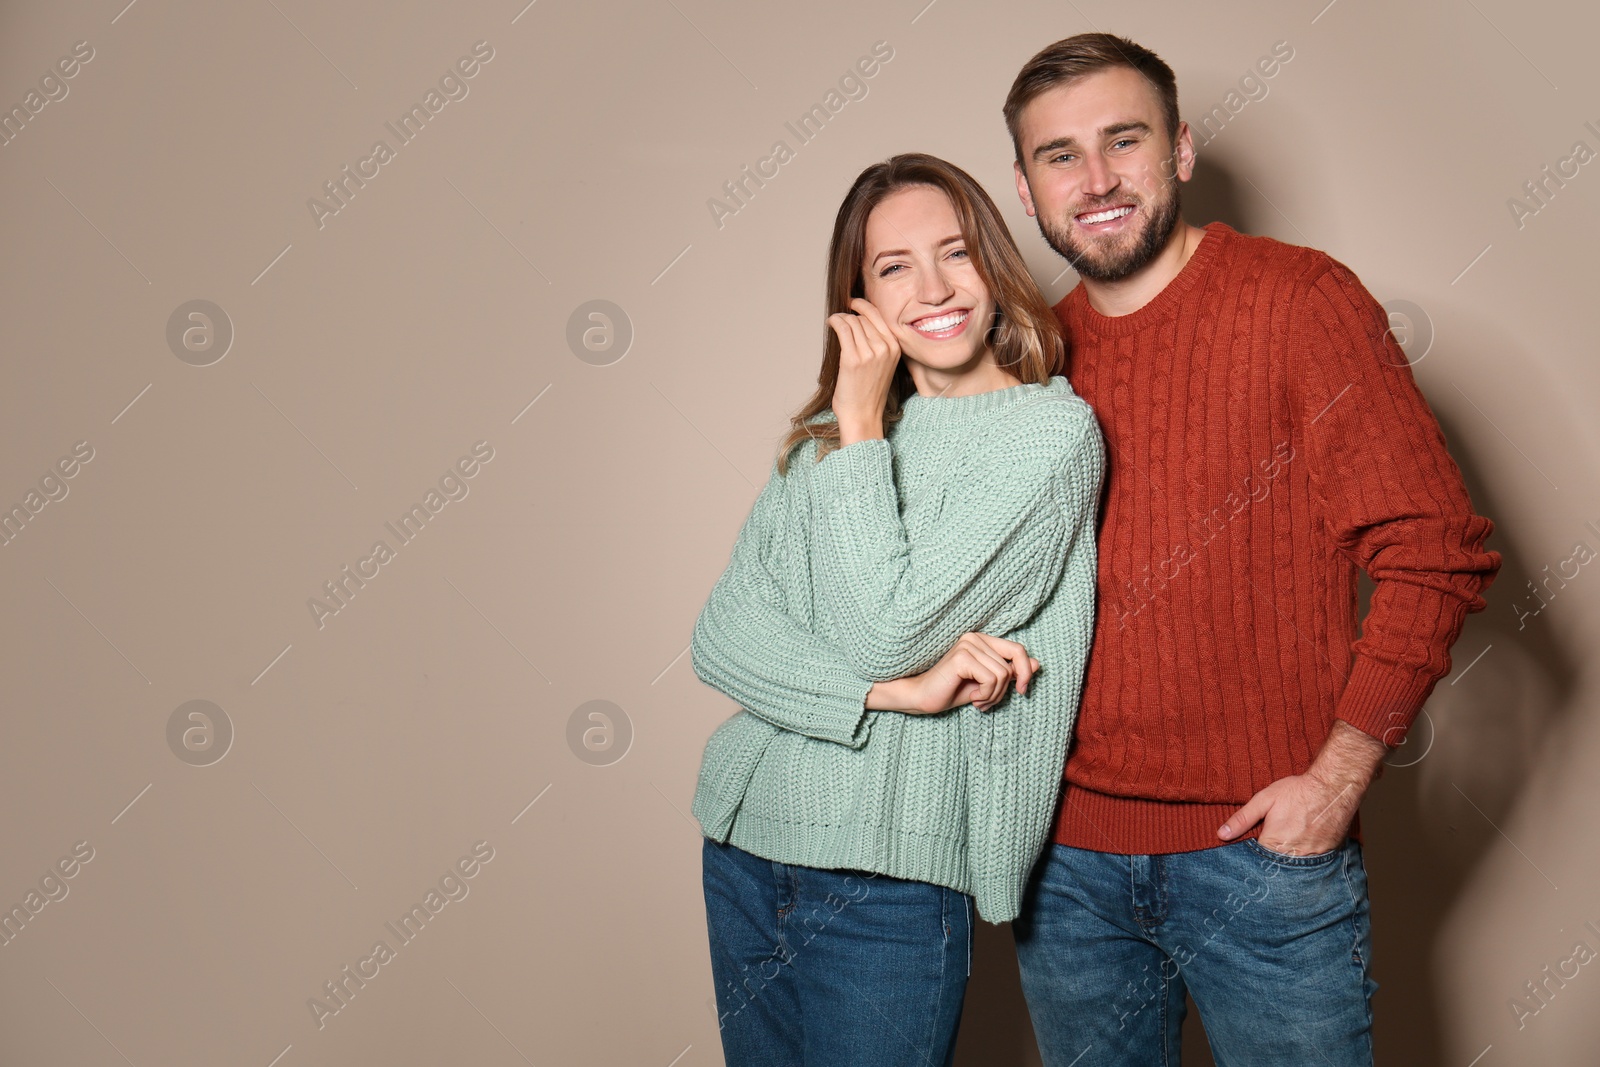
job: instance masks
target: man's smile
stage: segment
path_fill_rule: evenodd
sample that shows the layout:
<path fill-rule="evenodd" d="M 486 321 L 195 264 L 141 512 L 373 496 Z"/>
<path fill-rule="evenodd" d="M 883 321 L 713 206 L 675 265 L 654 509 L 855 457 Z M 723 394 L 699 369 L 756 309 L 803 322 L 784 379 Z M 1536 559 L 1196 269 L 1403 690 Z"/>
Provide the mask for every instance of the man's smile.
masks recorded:
<path fill-rule="evenodd" d="M 1095 233 L 1110 232 L 1123 228 L 1122 220 L 1133 214 L 1136 209 L 1134 204 L 1123 204 L 1077 215 L 1075 219 L 1083 228 Z"/>

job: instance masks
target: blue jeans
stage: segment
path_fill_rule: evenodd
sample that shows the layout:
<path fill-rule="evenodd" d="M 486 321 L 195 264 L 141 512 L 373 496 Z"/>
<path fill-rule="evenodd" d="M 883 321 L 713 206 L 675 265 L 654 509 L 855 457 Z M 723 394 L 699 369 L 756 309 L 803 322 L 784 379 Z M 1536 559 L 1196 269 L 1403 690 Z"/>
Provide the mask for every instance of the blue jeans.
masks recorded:
<path fill-rule="evenodd" d="M 1351 1067 L 1372 1065 L 1370 947 L 1367 882 L 1360 846 L 1352 840 L 1325 854 L 1287 857 L 1248 839 L 1199 851 L 1161 855 L 1124 855 L 1083 850 L 1051 843 L 1034 869 L 1014 931 L 1024 993 L 1046 1067 L 1147 1067 L 1179 1064 L 1186 991 L 1199 1008 L 1217 1067 Z"/>
<path fill-rule="evenodd" d="M 862 871 L 819 869 L 766 860 L 733 846 L 702 838 L 703 875 L 712 966 L 725 1062 L 730 1067 L 833 1067 L 839 1065 L 946 1067 L 951 1062 L 971 960 L 972 897 L 949 888 Z"/>

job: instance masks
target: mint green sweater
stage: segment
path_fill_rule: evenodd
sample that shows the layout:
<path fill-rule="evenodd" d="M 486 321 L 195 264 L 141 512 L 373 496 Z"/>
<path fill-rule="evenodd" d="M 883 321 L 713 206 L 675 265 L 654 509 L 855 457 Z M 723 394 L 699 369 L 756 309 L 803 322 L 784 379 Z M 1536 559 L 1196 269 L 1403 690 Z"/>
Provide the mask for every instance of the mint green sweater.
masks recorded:
<path fill-rule="evenodd" d="M 786 477 L 773 468 L 695 625 L 690 656 L 695 674 L 742 706 L 713 732 L 704 752 L 692 809 L 706 836 L 772 860 L 819 868 L 866 870 L 945 886 L 974 895 L 980 917 L 996 924 L 1016 917 L 1029 871 L 1043 848 L 1054 811 L 1091 638 L 1096 574 L 1095 511 L 1105 461 L 1101 435 L 1091 410 L 1061 375 L 1050 380 L 960 397 L 909 396 L 887 438 L 858 441 L 815 461 L 814 440 L 795 447 Z M 968 705 L 934 716 L 864 708 L 871 683 L 924 672 L 970 630 L 1019 641 L 1043 665 L 1025 696 L 1014 690 L 989 712 Z"/>

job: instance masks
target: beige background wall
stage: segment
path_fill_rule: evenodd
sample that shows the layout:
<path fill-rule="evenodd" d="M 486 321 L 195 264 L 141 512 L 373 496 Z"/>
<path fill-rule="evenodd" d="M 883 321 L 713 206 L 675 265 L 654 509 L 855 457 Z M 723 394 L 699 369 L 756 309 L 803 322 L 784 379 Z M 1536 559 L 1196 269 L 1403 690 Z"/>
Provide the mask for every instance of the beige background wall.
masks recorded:
<path fill-rule="evenodd" d="M 1595 296 L 1600 164 L 1583 165 L 1519 224 L 1506 202 L 1584 143 L 1600 151 L 1600 16 L 1580 2 L 1112 4 L 909 2 L 755 5 L 703 0 L 428 4 L 101 1 L 3 6 L 0 105 L 56 93 L 0 149 L 5 388 L 0 393 L 0 505 L 47 502 L 0 552 L 5 611 L 0 905 L 56 893 L 0 951 L 0 1064 L 719 1064 L 691 797 L 703 739 L 734 707 L 694 678 L 685 653 L 692 625 L 820 358 L 822 258 L 833 211 L 859 168 L 901 150 L 931 151 L 968 168 L 991 189 L 1052 301 L 1074 284 L 1015 202 L 999 105 L 1017 67 L 1046 42 L 1093 27 L 1132 35 L 1175 66 L 1185 118 L 1224 114 L 1185 193 L 1187 217 L 1326 249 L 1399 310 L 1421 381 L 1507 560 L 1486 614 L 1472 617 L 1428 713 L 1433 741 L 1402 753 L 1367 805 L 1382 1060 L 1448 1066 L 1591 1063 L 1600 1027 L 1600 965 L 1581 965 L 1520 1028 L 1508 1001 L 1582 942 L 1600 952 L 1596 688 L 1600 579 L 1573 549 L 1600 550 Z M 963 1063 L 1036 1063 L 1004 928 L 983 927 L 961 1043 Z M 808 145 L 785 130 L 881 40 L 893 55 Z M 321 1028 L 307 1002 L 383 939 L 395 955 Z M 707 202 L 782 138 L 794 157 L 720 226 Z M 409 144 L 386 130 L 481 41 L 480 61 Z M 384 539 L 394 551 L 345 606 L 318 622 L 307 603 Z M 395 150 L 340 209 L 317 220 L 308 202 L 383 139 Z M 613 302 L 609 349 L 568 345 L 569 320 L 590 300 Z M 409 944 L 386 928 L 442 881 L 450 899 Z M 432 521 L 408 544 L 385 528 L 441 484 Z M 1294 53 L 1271 80 L 1227 96 L 1280 40 Z M 1535 617 L 1527 582 L 1564 569 L 1571 578 Z M 40 83 L 83 40 L 73 78 Z"/>

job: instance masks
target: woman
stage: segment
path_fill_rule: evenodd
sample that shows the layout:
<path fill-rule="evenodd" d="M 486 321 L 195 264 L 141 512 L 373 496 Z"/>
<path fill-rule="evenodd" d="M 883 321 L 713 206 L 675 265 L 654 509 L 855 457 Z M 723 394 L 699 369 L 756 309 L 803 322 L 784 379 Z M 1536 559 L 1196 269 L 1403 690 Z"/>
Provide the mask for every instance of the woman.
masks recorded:
<path fill-rule="evenodd" d="M 900 155 L 861 173 L 837 213 L 829 257 L 826 347 L 817 392 L 798 416 L 695 627 L 691 658 L 697 676 L 743 705 L 707 742 L 693 807 L 701 826 L 707 915 L 724 1050 L 728 1064 L 948 1064 L 970 967 L 972 903 L 988 922 L 1011 920 L 1051 821 L 1091 632 L 1095 568 L 1094 517 L 1104 451 L 1091 410 L 1067 385 L 1061 334 L 991 200 L 966 172 L 928 155 Z"/>

